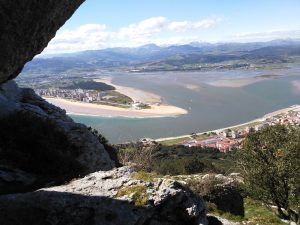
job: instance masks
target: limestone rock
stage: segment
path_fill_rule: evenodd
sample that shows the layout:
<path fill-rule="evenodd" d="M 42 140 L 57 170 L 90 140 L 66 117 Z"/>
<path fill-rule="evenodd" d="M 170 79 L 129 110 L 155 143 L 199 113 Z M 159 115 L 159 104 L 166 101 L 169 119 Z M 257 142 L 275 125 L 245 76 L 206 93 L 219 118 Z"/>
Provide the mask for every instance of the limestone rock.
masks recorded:
<path fill-rule="evenodd" d="M 207 201 L 212 203 L 216 205 L 217 209 L 237 215 L 244 216 L 244 203 L 243 198 L 240 193 L 239 184 L 243 183 L 243 179 L 237 174 L 230 174 L 229 176 L 225 176 L 221 174 L 207 174 L 203 175 L 199 174 L 193 175 L 181 175 L 173 177 L 183 183 L 188 184 L 191 188 L 191 189 L 203 197 Z"/>
<path fill-rule="evenodd" d="M 147 182 L 131 178 L 133 170 L 127 166 L 109 171 L 93 173 L 81 179 L 72 182 L 66 185 L 42 189 L 31 193 L 0 196 L 0 224 L 13 225 L 17 224 L 44 225 L 61 225 L 59 224 L 86 225 L 145 225 L 182 225 L 207 224 L 206 215 L 206 206 L 205 202 L 190 191 L 174 181 L 162 179 L 152 182 Z M 142 205 L 138 203 L 143 194 L 147 196 Z M 138 193 L 141 189 L 143 193 Z"/>
<path fill-rule="evenodd" d="M 211 174 L 203 178 L 203 183 L 208 183 L 212 182 L 213 185 L 207 185 L 207 189 L 203 195 L 204 199 L 216 205 L 218 209 L 236 215 L 244 216 L 244 203 L 243 198 L 241 195 L 240 190 L 237 184 L 241 182 L 241 178 L 238 175 L 234 176 L 230 176 L 226 177 L 226 176 L 220 174 L 216 175 Z"/>
<path fill-rule="evenodd" d="M 81 149 L 80 154 L 76 159 L 85 169 L 83 175 L 100 170 L 109 170 L 115 167 L 114 161 L 110 159 L 109 155 L 102 144 L 101 144 L 96 136 L 90 132 L 86 126 L 81 124 L 75 123 L 71 118 L 67 116 L 65 111 L 47 102 L 43 99 L 35 94 L 33 90 L 19 88 L 13 80 L 0 85 L 0 117 L 4 117 L 14 112 L 22 111 L 39 117 L 44 119 L 48 119 L 54 122 L 60 131 L 61 130 L 67 137 L 69 142 Z M 34 120 L 32 124 L 34 127 Z M 1 167 L 1 160 L 0 165 Z"/>
<path fill-rule="evenodd" d="M 27 191 L 32 189 L 35 185 L 36 181 L 36 177 L 31 174 L 15 168 L 10 168 L 1 166 L 0 169 L 0 193 L 14 193 Z"/>
<path fill-rule="evenodd" d="M 16 102 L 18 102 L 20 99 L 21 88 L 20 90 L 17 85 L 14 81 L 9 81 L 1 85 L 0 83 L 0 116 L 2 115 L 6 115 L 18 109 L 19 108 Z"/>
<path fill-rule="evenodd" d="M 50 0 L 46 1 L 36 0 L 0 0 L 0 47 L 1 51 L 0 62 L 0 83 L 1 83 L 14 78 L 20 73 L 25 63 L 31 60 L 34 56 L 38 54 L 46 47 L 48 43 L 54 36 L 56 32 L 74 12 L 84 0 Z"/>

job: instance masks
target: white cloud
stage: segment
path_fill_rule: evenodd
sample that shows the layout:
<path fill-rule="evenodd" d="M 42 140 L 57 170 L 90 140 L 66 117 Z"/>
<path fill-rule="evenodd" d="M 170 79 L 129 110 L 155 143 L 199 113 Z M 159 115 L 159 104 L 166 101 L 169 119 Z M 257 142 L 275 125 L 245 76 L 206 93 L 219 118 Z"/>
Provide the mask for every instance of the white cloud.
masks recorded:
<path fill-rule="evenodd" d="M 172 31 L 181 32 L 183 32 L 191 28 L 191 22 L 187 21 L 174 21 L 176 22 L 172 22 L 168 25 L 168 29 Z"/>
<path fill-rule="evenodd" d="M 177 45 L 188 44 L 192 42 L 200 41 L 199 38 L 200 37 L 192 36 L 187 37 L 183 36 L 173 36 L 168 38 L 162 39 L 157 39 L 153 40 L 153 44 L 154 43 L 158 45 L 164 46 Z"/>
<path fill-rule="evenodd" d="M 176 21 L 169 23 L 168 28 L 169 30 L 177 32 L 183 32 L 192 29 L 205 29 L 213 27 L 217 24 L 222 21 L 222 18 L 218 17 L 213 17 L 209 18 L 198 21 L 192 22 L 194 21 Z"/>
<path fill-rule="evenodd" d="M 48 47 L 44 50 L 43 54 L 81 51 L 86 50 L 90 50 L 101 49 L 111 47 L 134 47 L 151 43 L 162 44 L 166 44 L 170 43 L 175 44 L 187 43 L 187 40 L 198 40 L 194 37 L 192 38 L 187 32 L 185 37 L 180 37 L 172 35 L 172 31 L 178 32 L 190 29 L 198 29 L 203 28 L 203 29 L 212 27 L 221 21 L 221 19 L 217 17 L 213 17 L 194 22 L 188 21 L 169 21 L 163 16 L 149 18 L 136 23 L 133 23 L 123 27 L 116 31 L 110 31 L 105 24 L 86 24 L 73 29 L 59 31 L 54 39 L 49 43 Z"/>
<path fill-rule="evenodd" d="M 271 31 L 260 32 L 248 33 L 242 33 L 238 34 L 228 37 L 228 39 L 235 41 L 246 41 L 244 42 L 251 41 L 268 41 L 278 39 L 295 38 L 300 38 L 300 30 L 275 30 Z"/>
<path fill-rule="evenodd" d="M 140 22 L 136 24 L 130 24 L 129 26 L 123 27 L 120 30 L 116 35 L 120 38 L 140 39 L 144 39 L 152 36 L 156 34 L 161 32 L 166 22 L 166 18 L 164 17 L 154 17 L 147 19 Z"/>
<path fill-rule="evenodd" d="M 55 38 L 51 40 L 51 41 L 46 49 L 46 53 L 67 52 L 78 51 L 82 50 L 91 49 L 96 49 L 103 48 L 103 46 L 112 34 L 111 32 L 106 31 L 106 25 L 102 24 L 87 24 L 72 30 L 66 30 L 58 33 Z"/>
<path fill-rule="evenodd" d="M 193 28 L 209 28 L 213 27 L 217 24 L 222 21 L 222 18 L 218 17 L 213 17 L 211 18 L 205 19 L 194 23 L 193 26 Z"/>

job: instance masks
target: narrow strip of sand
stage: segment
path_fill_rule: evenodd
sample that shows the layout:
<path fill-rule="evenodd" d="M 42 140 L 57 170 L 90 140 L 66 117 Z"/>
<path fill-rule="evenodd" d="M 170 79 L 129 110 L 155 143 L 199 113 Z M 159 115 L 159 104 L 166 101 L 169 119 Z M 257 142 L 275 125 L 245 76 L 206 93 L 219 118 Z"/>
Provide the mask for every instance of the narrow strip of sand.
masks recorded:
<path fill-rule="evenodd" d="M 84 115 L 91 116 L 114 117 L 127 117 L 136 118 L 159 117 L 172 117 L 181 115 L 189 113 L 186 110 L 175 106 L 167 105 L 151 105 L 151 109 L 142 109 L 122 108 L 111 106 L 96 104 L 73 101 L 60 98 L 43 98 L 54 105 L 66 110 L 67 114 Z"/>
<path fill-rule="evenodd" d="M 144 91 L 139 89 L 123 86 L 117 85 L 112 83 L 112 78 L 110 77 L 103 77 L 105 78 L 94 79 L 95 82 L 101 82 L 115 87 L 117 92 L 121 93 L 131 98 L 133 101 L 147 103 L 149 104 L 162 103 L 162 97 L 153 93 Z"/>
<path fill-rule="evenodd" d="M 213 132 L 218 133 L 224 130 L 229 129 L 239 128 L 240 127 L 252 124 L 252 123 L 265 121 L 266 118 L 268 118 L 279 115 L 279 114 L 286 113 L 292 110 L 295 111 L 300 111 L 300 105 L 292 105 L 292 106 L 271 112 L 261 117 L 248 122 L 235 125 L 217 129 L 196 133 L 196 135 L 201 135 L 207 133 Z M 164 141 L 177 139 L 184 138 L 191 138 L 191 137 L 190 133 L 189 135 L 182 135 L 178 136 L 170 137 L 159 138 L 154 141 L 160 142 Z"/>
<path fill-rule="evenodd" d="M 207 84 L 217 87 L 229 87 L 236 88 L 246 86 L 263 80 L 264 79 L 256 78 L 240 78 L 238 79 L 222 79 L 210 82 Z"/>

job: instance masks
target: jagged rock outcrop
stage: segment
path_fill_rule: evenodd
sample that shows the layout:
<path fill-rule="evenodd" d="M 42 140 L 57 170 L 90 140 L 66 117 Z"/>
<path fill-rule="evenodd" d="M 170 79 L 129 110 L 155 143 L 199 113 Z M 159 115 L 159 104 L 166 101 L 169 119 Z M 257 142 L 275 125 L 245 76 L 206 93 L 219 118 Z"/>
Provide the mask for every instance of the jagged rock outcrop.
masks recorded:
<path fill-rule="evenodd" d="M 91 133 L 85 125 L 75 123 L 71 118 L 67 116 L 65 111 L 47 102 L 43 99 L 35 94 L 33 90 L 19 88 L 14 81 L 10 81 L 0 85 L 0 118 L 7 116 L 15 112 L 25 112 L 29 115 L 36 116 L 54 123 L 56 128 L 62 132 L 66 137 L 66 141 L 73 145 L 75 151 L 75 148 L 80 150 L 80 153 L 76 155 L 75 160 L 84 168 L 80 174 L 83 175 L 100 170 L 109 170 L 115 167 L 115 163 L 110 158 L 108 153 L 95 135 Z M 21 171 L 20 168 L 14 168 L 15 164 L 14 163 L 10 163 L 3 165 L 3 156 L 0 160 L 0 193 L 7 193 L 10 189 L 10 193 L 17 191 L 26 191 L 35 186 L 34 184 L 38 180 L 34 174 L 29 174 L 35 178 L 35 182 L 23 180 L 27 177 L 23 176 L 23 172 L 27 173 L 28 171 Z M 30 148 L 25 143 L 22 147 L 23 149 Z M 18 188 L 12 188 L 12 184 L 18 184 Z M 20 182 L 17 180 L 21 177 L 25 178 Z M 32 121 L 33 130 L 35 125 L 35 121 Z M 13 132 L 18 132 L 18 129 Z M 1 152 L 1 146 L 0 145 L 0 154 Z M 1 178 L 1 172 L 3 176 Z"/>
<path fill-rule="evenodd" d="M 19 88 L 14 81 L 10 81 L 0 86 L 0 116 L 4 116 L 14 111 L 22 111 L 55 121 L 57 125 L 68 137 L 70 141 L 81 149 L 82 153 L 77 160 L 88 169 L 86 173 L 94 172 L 100 170 L 108 170 L 114 168 L 114 162 L 110 159 L 108 154 L 95 135 L 92 134 L 85 125 L 75 123 L 71 118 L 67 116 L 65 111 L 49 103 L 34 93 L 33 89 Z"/>
<path fill-rule="evenodd" d="M 189 185 L 194 192 L 200 195 L 207 201 L 214 204 L 217 209 L 224 212 L 228 212 L 235 215 L 244 216 L 244 201 L 240 191 L 239 184 L 243 183 L 243 179 L 238 174 L 234 173 L 227 176 L 220 174 L 207 174 L 203 175 L 199 174 L 193 175 L 180 175 L 173 178 L 180 180 Z"/>
<path fill-rule="evenodd" d="M 45 1 L 37 0 L 2 0 L 0 6 L 0 117 L 9 116 L 16 112 L 23 112 L 55 123 L 55 130 L 60 129 L 66 136 L 66 140 L 81 150 L 75 160 L 85 168 L 84 174 L 95 172 L 83 178 L 67 184 L 25 193 L 13 193 L 30 191 L 39 177 L 27 171 L 17 168 L 14 163 L 8 164 L 15 158 L 11 157 L 6 161 L 0 159 L 0 190 L 4 191 L 4 195 L 0 195 L 0 224 L 11 225 L 92 225 L 96 224 L 133 225 L 194 225 L 207 224 L 206 215 L 206 205 L 202 199 L 178 183 L 170 180 L 160 179 L 153 182 L 149 182 L 133 179 L 131 169 L 127 167 L 114 169 L 114 163 L 95 135 L 90 132 L 86 126 L 75 123 L 66 115 L 65 111 L 48 103 L 29 89 L 21 89 L 11 80 L 19 74 L 25 64 L 41 51 L 54 36 L 56 32 L 84 0 L 49 0 Z M 0 153 L 7 150 L 0 146 Z M 51 187 L 54 183 L 49 183 L 44 186 Z M 27 126 L 35 126 L 34 121 Z M 21 150 L 26 153 L 26 146 Z M 33 160 L 32 164 L 39 163 Z M 74 156 L 67 152 L 71 158 Z"/>
<path fill-rule="evenodd" d="M 158 179 L 152 182 L 137 180 L 132 178 L 133 170 L 128 167 L 123 167 L 109 171 L 93 173 L 81 179 L 72 182 L 66 185 L 48 188 L 29 193 L 0 196 L 0 224 L 11 225 L 21 224 L 24 225 L 58 225 L 62 224 L 83 225 L 125 225 L 192 225 L 207 224 L 206 215 L 206 206 L 205 202 L 190 191 L 174 181 L 163 179 Z"/>
<path fill-rule="evenodd" d="M 244 216 L 244 202 L 238 183 L 241 182 L 241 178 L 235 175 L 226 177 L 222 175 L 216 175 L 210 174 L 212 175 L 207 175 L 203 177 L 203 183 L 207 183 L 211 182 L 212 185 L 205 191 L 205 193 L 202 193 L 204 199 L 216 205 L 218 209 L 235 215 Z"/>
<path fill-rule="evenodd" d="M 48 43 L 54 36 L 56 32 L 74 12 L 85 0 L 49 0 L 45 1 L 37 0 L 0 0 L 0 47 L 1 51 L 0 58 L 0 83 L 1 83 L 14 78 L 20 73 L 25 63 L 31 60 L 34 56 L 38 54 L 46 47 Z"/>

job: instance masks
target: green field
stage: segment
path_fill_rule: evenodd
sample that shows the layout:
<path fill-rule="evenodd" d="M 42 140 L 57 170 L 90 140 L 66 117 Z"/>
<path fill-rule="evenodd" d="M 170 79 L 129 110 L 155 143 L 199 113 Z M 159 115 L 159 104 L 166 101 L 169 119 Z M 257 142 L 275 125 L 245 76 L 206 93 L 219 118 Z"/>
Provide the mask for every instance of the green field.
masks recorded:
<path fill-rule="evenodd" d="M 180 144 L 192 138 L 188 137 L 180 137 L 182 138 L 177 138 L 169 140 L 160 141 L 159 143 L 166 146 L 170 146 Z"/>

